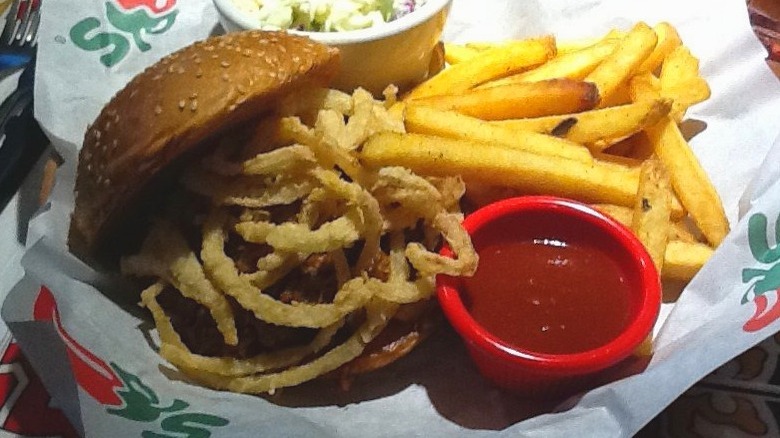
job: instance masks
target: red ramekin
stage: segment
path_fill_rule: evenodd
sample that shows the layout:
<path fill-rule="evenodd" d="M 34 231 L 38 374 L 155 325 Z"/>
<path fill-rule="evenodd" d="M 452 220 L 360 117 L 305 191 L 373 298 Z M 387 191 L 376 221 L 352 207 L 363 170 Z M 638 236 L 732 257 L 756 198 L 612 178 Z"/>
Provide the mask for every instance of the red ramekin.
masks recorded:
<path fill-rule="evenodd" d="M 646 249 L 631 231 L 613 219 L 584 204 L 567 199 L 544 196 L 525 196 L 499 201 L 479 209 L 465 218 L 464 224 L 478 253 L 481 247 L 493 242 L 553 235 L 572 242 L 581 237 L 594 241 L 621 266 L 631 286 L 630 317 L 625 330 L 614 339 L 592 350 L 570 354 L 546 354 L 523 349 L 509 344 L 490 333 L 471 316 L 462 299 L 462 280 L 456 277 L 440 275 L 436 281 L 438 299 L 445 316 L 464 341 L 473 360 L 482 375 L 497 386 L 520 394 L 537 397 L 558 397 L 585 389 L 604 380 L 604 375 L 628 358 L 651 332 L 659 313 L 662 293 L 659 275 Z M 441 253 L 448 256 L 453 256 L 446 244 Z"/>

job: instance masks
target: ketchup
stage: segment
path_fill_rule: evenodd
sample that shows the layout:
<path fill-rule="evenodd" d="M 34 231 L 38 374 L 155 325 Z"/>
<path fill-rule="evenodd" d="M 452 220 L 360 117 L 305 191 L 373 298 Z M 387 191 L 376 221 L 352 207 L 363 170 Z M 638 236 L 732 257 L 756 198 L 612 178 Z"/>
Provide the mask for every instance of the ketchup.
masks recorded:
<path fill-rule="evenodd" d="M 550 354 L 566 354 L 586 351 L 603 345 L 617 337 L 628 324 L 631 303 L 629 282 L 619 262 L 597 247 L 584 242 L 569 242 L 553 239 L 538 238 L 526 240 L 493 242 L 479 250 L 480 261 L 476 275 L 465 279 L 466 303 L 473 318 L 490 332 L 505 342 L 522 350 Z"/>

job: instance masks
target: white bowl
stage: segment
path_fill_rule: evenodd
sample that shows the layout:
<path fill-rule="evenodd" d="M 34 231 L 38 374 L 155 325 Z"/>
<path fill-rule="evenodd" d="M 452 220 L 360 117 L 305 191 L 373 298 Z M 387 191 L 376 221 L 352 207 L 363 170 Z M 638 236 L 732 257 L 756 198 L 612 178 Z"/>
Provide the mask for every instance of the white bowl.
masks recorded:
<path fill-rule="evenodd" d="M 341 55 L 341 66 L 340 75 L 332 86 L 347 91 L 362 87 L 377 95 L 389 84 L 396 84 L 403 92 L 427 77 L 432 66 L 440 62 L 434 56 L 452 0 L 428 0 L 425 4 L 411 13 L 390 22 L 365 29 L 340 32 L 309 32 L 289 30 L 293 33 L 307 36 L 317 41 L 339 48 Z M 212 0 L 220 14 L 220 21 L 224 29 L 228 32 L 260 28 L 259 24 L 254 22 L 238 9 L 232 0 Z"/>

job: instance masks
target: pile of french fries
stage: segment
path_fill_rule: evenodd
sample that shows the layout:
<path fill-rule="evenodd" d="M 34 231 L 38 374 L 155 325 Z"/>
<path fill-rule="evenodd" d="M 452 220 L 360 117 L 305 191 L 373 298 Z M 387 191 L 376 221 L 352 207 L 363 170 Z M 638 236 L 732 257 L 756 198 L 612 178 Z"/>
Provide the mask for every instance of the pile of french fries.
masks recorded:
<path fill-rule="evenodd" d="M 721 200 L 679 128 L 689 107 L 710 98 L 710 88 L 699 72 L 699 64 L 671 24 L 661 22 L 653 27 L 640 22 L 627 31 L 613 30 L 597 40 L 560 43 L 552 36 L 497 43 L 445 44 L 447 68 L 409 92 L 395 109 L 403 112 L 407 134 L 387 132 L 372 136 L 363 146 L 359 158 L 369 165 L 403 165 L 422 175 L 461 175 L 467 184 L 467 199 L 478 206 L 502 197 L 524 194 L 542 194 L 563 196 L 587 202 L 631 228 L 646 246 L 664 279 L 688 281 L 695 275 L 730 229 Z"/>

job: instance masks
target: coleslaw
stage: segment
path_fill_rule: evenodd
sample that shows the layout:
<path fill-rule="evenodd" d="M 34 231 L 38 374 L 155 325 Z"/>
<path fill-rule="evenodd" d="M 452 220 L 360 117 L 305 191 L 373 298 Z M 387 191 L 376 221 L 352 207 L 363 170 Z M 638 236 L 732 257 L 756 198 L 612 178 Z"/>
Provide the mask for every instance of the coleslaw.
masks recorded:
<path fill-rule="evenodd" d="M 258 23 L 261 29 L 269 30 L 292 29 L 306 31 L 329 32 L 336 32 L 363 29 L 386 23 L 412 12 L 424 4 L 426 0 L 232 0 L 236 5 Z"/>

